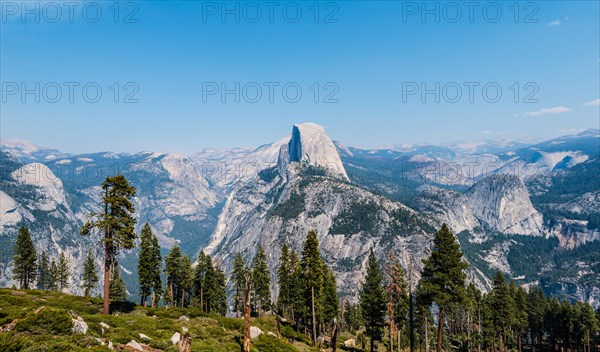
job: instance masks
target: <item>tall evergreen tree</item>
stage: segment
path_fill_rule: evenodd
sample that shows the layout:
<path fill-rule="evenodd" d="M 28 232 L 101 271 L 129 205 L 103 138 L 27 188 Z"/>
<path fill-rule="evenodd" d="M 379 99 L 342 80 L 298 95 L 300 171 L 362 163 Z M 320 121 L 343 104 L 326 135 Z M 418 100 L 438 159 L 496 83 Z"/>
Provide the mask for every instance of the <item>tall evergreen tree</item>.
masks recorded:
<path fill-rule="evenodd" d="M 505 281 L 504 275 L 500 272 L 497 272 L 493 284 L 493 288 L 489 295 L 491 311 L 491 316 L 492 324 L 495 329 L 496 336 L 498 337 L 500 349 L 503 350 L 506 343 L 506 337 L 513 322 L 515 310 L 514 309 L 514 301 L 509 288 Z"/>
<path fill-rule="evenodd" d="M 277 301 L 277 309 L 282 316 L 287 316 L 287 313 L 292 304 L 291 299 L 293 290 L 298 288 L 293 287 L 291 281 L 293 273 L 293 269 L 291 266 L 289 245 L 284 244 L 281 251 L 281 255 L 279 261 L 280 266 L 277 270 L 277 274 L 279 290 Z"/>
<path fill-rule="evenodd" d="M 259 244 L 252 266 L 252 283 L 254 290 L 254 298 L 255 308 L 259 317 L 264 309 L 270 309 L 271 302 L 270 279 L 270 272 L 268 267 L 266 254 L 262 246 Z"/>
<path fill-rule="evenodd" d="M 388 256 L 388 260 L 386 270 L 386 282 L 385 289 L 388 301 L 388 305 L 390 324 L 394 324 L 394 327 L 390 326 L 391 331 L 397 330 L 399 334 L 401 332 L 405 324 L 409 306 L 409 301 L 406 282 L 404 276 L 404 271 L 400 263 L 394 254 L 390 252 Z M 393 346 L 393 341 L 391 341 L 389 345 Z"/>
<path fill-rule="evenodd" d="M 459 304 L 465 295 L 465 284 L 466 276 L 465 271 L 468 264 L 461 259 L 463 255 L 460 249 L 460 245 L 456 241 L 455 237 L 445 223 L 435 234 L 431 256 L 423 261 L 424 266 L 420 284 L 426 297 L 437 304 L 439 308 L 438 330 L 437 343 L 437 351 L 442 352 L 442 347 L 444 323 L 444 316 L 445 310 L 453 304 Z"/>
<path fill-rule="evenodd" d="M 165 269 L 167 289 L 165 296 L 165 301 L 170 304 L 177 306 L 180 300 L 182 289 L 182 284 L 186 277 L 185 268 L 183 268 L 183 255 L 179 247 L 176 244 L 165 258 Z"/>
<path fill-rule="evenodd" d="M 140 251 L 138 265 L 138 273 L 140 289 L 141 305 L 146 306 L 148 297 L 153 296 L 152 305 L 155 306 L 162 293 L 162 286 L 160 274 L 162 266 L 162 259 L 157 237 L 152 231 L 147 222 L 141 232 Z"/>
<path fill-rule="evenodd" d="M 49 272 L 49 278 L 48 283 L 49 281 L 48 289 L 52 291 L 57 291 L 59 286 L 58 283 L 58 279 L 59 275 L 58 271 L 58 267 L 54 259 L 52 257 Z"/>
<path fill-rule="evenodd" d="M 246 276 L 248 269 L 242 256 L 240 252 L 236 253 L 233 265 L 232 275 L 231 279 L 233 283 L 234 291 L 234 309 L 236 316 L 243 315 L 246 283 Z"/>
<path fill-rule="evenodd" d="M 300 264 L 301 262 L 300 258 L 297 252 L 291 249 L 289 257 L 290 257 L 289 261 L 291 269 L 290 284 L 293 289 L 291 291 L 290 304 L 291 302 L 291 310 L 290 315 L 293 320 L 297 321 L 300 316 L 297 312 L 301 312 L 306 305 L 305 298 L 305 291 L 299 288 L 303 287 L 302 279 L 302 269 Z"/>
<path fill-rule="evenodd" d="M 383 327 L 385 323 L 386 311 L 387 311 L 386 298 L 383 283 L 383 275 L 372 247 L 369 253 L 365 280 L 360 291 L 360 302 L 362 314 L 366 330 L 366 335 L 370 337 L 370 351 L 373 352 L 376 341 L 381 341 L 383 336 Z"/>
<path fill-rule="evenodd" d="M 116 264 L 116 259 L 119 253 L 123 249 L 132 249 L 135 245 L 134 241 L 136 237 L 134 229 L 136 220 L 133 216 L 135 209 L 131 199 L 136 195 L 136 189 L 132 187 L 123 175 L 108 176 L 102 185 L 103 194 L 102 199 L 103 210 L 99 213 L 91 213 L 90 215 L 94 220 L 86 222 L 81 230 L 81 235 L 88 235 L 95 229 L 102 234 L 105 255 L 104 270 L 104 293 L 103 314 L 109 314 L 110 290 L 110 273 L 112 266 Z"/>
<path fill-rule="evenodd" d="M 180 300 L 180 306 L 185 307 L 191 304 L 193 294 L 194 282 L 194 277 L 191 260 L 188 256 L 182 256 L 180 265 L 182 276 L 181 275 L 182 280 L 180 282 L 181 295 Z"/>
<path fill-rule="evenodd" d="M 210 302 L 210 291 L 213 285 L 214 273 L 213 263 L 210 257 L 203 252 L 201 252 L 198 259 L 194 274 L 194 293 L 199 302 L 201 309 L 208 314 Z"/>
<path fill-rule="evenodd" d="M 510 284 L 512 298 L 514 302 L 514 311 L 512 327 L 514 332 L 515 338 L 517 342 L 517 348 L 518 352 L 521 352 L 522 348 L 522 340 L 526 332 L 528 320 L 527 311 L 527 298 L 525 290 L 521 287 L 517 287 L 517 286 L 514 282 Z"/>
<path fill-rule="evenodd" d="M 29 289 L 30 284 L 32 284 L 36 277 L 37 273 L 37 255 L 34 244 L 31 238 L 29 229 L 24 226 L 19 229 L 17 239 L 14 247 L 13 266 L 12 273 L 13 271 L 13 278 L 18 281 L 21 289 Z"/>
<path fill-rule="evenodd" d="M 227 304 L 226 279 L 225 273 L 219 266 L 215 266 L 215 276 L 213 292 L 213 304 L 211 308 L 211 312 L 224 316 L 227 314 L 228 305 Z"/>
<path fill-rule="evenodd" d="M 121 275 L 120 271 L 120 266 L 116 263 L 111 271 L 110 286 L 110 297 L 112 301 L 125 301 L 127 297 L 126 285 Z"/>
<path fill-rule="evenodd" d="M 69 288 L 70 270 L 70 264 L 64 253 L 61 253 L 57 267 L 57 278 L 56 276 L 59 291 L 63 291 L 64 288 Z"/>
<path fill-rule="evenodd" d="M 82 281 L 82 287 L 84 290 L 84 297 L 90 297 L 95 289 L 97 284 L 99 280 L 97 273 L 97 269 L 94 258 L 91 251 L 89 251 L 84 264 L 84 269 Z"/>
<path fill-rule="evenodd" d="M 310 325 L 312 332 L 311 337 L 313 346 L 316 346 L 317 320 L 316 311 L 317 309 L 316 304 L 320 301 L 319 296 L 324 279 L 324 265 L 318 247 L 319 244 L 316 231 L 310 230 L 305 241 L 300 265 L 301 269 L 300 278 L 304 288 L 304 304 L 302 307 L 302 315 L 305 321 L 310 320 Z M 311 310 L 309 312 L 307 308 Z"/>
<path fill-rule="evenodd" d="M 330 269 L 326 266 L 324 266 L 324 280 L 320 295 L 322 300 L 320 304 L 322 308 L 322 318 L 325 324 L 329 325 L 332 323 L 333 319 L 337 317 L 339 313 L 339 301 L 337 291 L 337 287 L 335 273 Z"/>
<path fill-rule="evenodd" d="M 50 290 L 50 268 L 47 255 L 45 251 L 43 251 L 40 259 L 38 267 L 37 284 L 37 288 L 40 290 Z"/>

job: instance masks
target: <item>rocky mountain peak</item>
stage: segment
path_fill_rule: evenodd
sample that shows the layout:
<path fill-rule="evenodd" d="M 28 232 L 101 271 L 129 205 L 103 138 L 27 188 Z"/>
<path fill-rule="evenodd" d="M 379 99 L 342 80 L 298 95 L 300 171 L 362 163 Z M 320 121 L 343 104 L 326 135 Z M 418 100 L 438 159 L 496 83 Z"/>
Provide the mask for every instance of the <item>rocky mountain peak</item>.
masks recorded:
<path fill-rule="evenodd" d="M 512 234 L 528 234 L 532 235 L 541 234 L 543 222 L 542 216 L 533 206 L 529 197 L 529 193 L 524 183 L 517 175 L 498 174 L 487 177 L 476 183 L 467 193 L 467 203 L 472 212 L 475 217 L 497 231 Z"/>
<path fill-rule="evenodd" d="M 284 171 L 290 163 L 305 163 L 312 166 L 322 167 L 326 169 L 333 175 L 349 180 L 334 143 L 329 137 L 322 126 L 312 123 L 294 124 L 292 131 L 292 135 L 287 147 L 285 145 L 281 147 L 278 162 L 279 171 Z"/>

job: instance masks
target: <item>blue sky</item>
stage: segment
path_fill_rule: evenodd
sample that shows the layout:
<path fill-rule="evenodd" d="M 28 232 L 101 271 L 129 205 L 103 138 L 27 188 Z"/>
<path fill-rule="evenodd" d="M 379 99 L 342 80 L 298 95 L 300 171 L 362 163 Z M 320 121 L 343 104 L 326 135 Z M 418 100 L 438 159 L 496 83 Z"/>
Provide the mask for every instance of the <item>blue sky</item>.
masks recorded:
<path fill-rule="evenodd" d="M 119 152 L 155 151 L 192 153 L 206 147 L 257 146 L 275 140 L 290 132 L 292 123 L 310 121 L 324 125 L 332 138 L 353 146 L 368 147 L 406 143 L 440 143 L 457 140 L 547 138 L 599 126 L 600 70 L 600 9 L 598 1 L 548 1 L 526 2 L 476 2 L 472 12 L 460 2 L 318 2 L 278 2 L 270 15 L 266 2 L 213 2 L 189 1 L 162 3 L 157 1 L 125 2 L 77 2 L 72 12 L 60 2 L 30 2 L 24 16 L 20 2 L 1 2 L 0 69 L 2 85 L 1 138 L 26 139 L 37 144 L 70 152 L 114 151 Z M 238 103 L 234 94 L 221 95 L 222 88 L 233 90 L 239 84 Z M 439 91 L 421 96 L 423 88 L 435 91 L 438 83 Z M 23 88 L 35 91 L 38 82 L 40 91 L 23 95 Z M 102 96 L 95 96 L 96 89 L 101 88 Z"/>

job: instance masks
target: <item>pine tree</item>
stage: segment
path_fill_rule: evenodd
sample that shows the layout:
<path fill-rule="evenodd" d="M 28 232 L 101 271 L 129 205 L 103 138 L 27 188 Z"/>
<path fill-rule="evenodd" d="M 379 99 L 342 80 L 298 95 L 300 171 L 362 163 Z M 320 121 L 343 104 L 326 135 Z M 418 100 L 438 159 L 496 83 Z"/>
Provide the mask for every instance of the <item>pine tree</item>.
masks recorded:
<path fill-rule="evenodd" d="M 97 269 L 94 258 L 91 251 L 89 251 L 84 264 L 84 269 L 82 283 L 82 287 L 84 290 L 84 297 L 90 297 L 95 289 L 97 284 L 99 280 L 97 273 Z"/>
<path fill-rule="evenodd" d="M 582 324 L 584 347 L 585 345 L 584 351 L 591 352 L 591 346 L 594 339 L 594 335 L 596 335 L 600 329 L 598 318 L 596 316 L 592 307 L 588 304 L 584 304 L 582 308 Z M 598 311 L 600 312 L 600 307 Z"/>
<path fill-rule="evenodd" d="M 528 293 L 527 302 L 527 313 L 528 317 L 529 333 L 533 344 L 539 350 L 543 341 L 544 329 L 545 331 L 544 320 L 547 302 L 543 292 L 540 287 L 532 287 Z"/>
<path fill-rule="evenodd" d="M 522 339 L 526 332 L 528 320 L 527 311 L 527 298 L 525 290 L 521 287 L 517 287 L 517 285 L 513 282 L 511 285 L 511 292 L 515 310 L 514 312 L 512 328 L 513 328 L 515 337 L 517 341 L 517 348 L 518 352 L 521 352 L 522 348 Z"/>
<path fill-rule="evenodd" d="M 240 252 L 236 253 L 233 265 L 232 275 L 231 279 L 233 283 L 234 291 L 234 310 L 237 318 L 238 316 L 243 315 L 245 294 L 246 282 L 246 273 L 249 271 L 242 256 Z"/>
<path fill-rule="evenodd" d="M 180 302 L 181 307 L 185 307 L 190 304 L 194 286 L 194 277 L 193 273 L 191 259 L 187 256 L 182 256 L 180 266 L 182 274 L 180 284 L 181 293 Z"/>
<path fill-rule="evenodd" d="M 49 265 L 48 258 L 45 251 L 43 251 L 40 259 L 38 267 L 37 284 L 37 288 L 40 290 L 50 290 L 50 269 Z"/>
<path fill-rule="evenodd" d="M 395 329 L 400 333 L 406 323 L 406 317 L 408 312 L 409 304 L 407 292 L 407 287 L 404 276 L 404 271 L 400 263 L 393 253 L 390 252 L 388 256 L 388 261 L 386 269 L 386 284 L 385 289 L 388 301 L 388 319 L 390 319 L 390 330 L 392 333 Z M 390 350 L 393 350 L 393 337 L 390 335 Z"/>
<path fill-rule="evenodd" d="M 255 308 L 259 317 L 264 309 L 270 309 L 271 302 L 270 283 L 270 273 L 267 262 L 267 258 L 262 246 L 259 244 L 252 266 L 252 283 L 254 291 Z"/>
<path fill-rule="evenodd" d="M 360 302 L 362 314 L 366 329 L 366 335 L 370 337 L 370 351 L 374 352 L 374 346 L 376 341 L 381 341 L 383 336 L 383 325 L 384 327 L 387 308 L 385 292 L 383 286 L 383 275 L 372 247 L 368 259 L 366 275 L 365 280 L 360 291 Z"/>
<path fill-rule="evenodd" d="M 297 312 L 302 312 L 303 308 L 306 307 L 305 302 L 305 296 L 303 290 L 301 289 L 302 285 L 302 269 L 300 264 L 301 262 L 297 252 L 291 249 L 290 254 L 290 265 L 291 271 L 290 282 L 290 286 L 292 287 L 290 300 L 291 304 L 291 318 L 296 321 L 298 320 L 300 316 Z"/>
<path fill-rule="evenodd" d="M 68 260 L 63 253 L 61 253 L 57 267 L 57 278 L 56 276 L 59 291 L 63 291 L 64 288 L 69 288 L 70 270 L 70 265 Z"/>
<path fill-rule="evenodd" d="M 162 286 L 160 274 L 162 266 L 162 258 L 160 252 L 160 248 L 157 237 L 153 233 L 148 223 L 146 223 L 140 234 L 141 241 L 140 244 L 140 252 L 138 264 L 138 274 L 140 287 L 141 305 L 146 306 L 148 297 L 153 296 L 152 305 L 155 306 L 162 293 Z"/>
<path fill-rule="evenodd" d="M 165 297 L 165 301 L 170 304 L 177 306 L 178 299 L 180 290 L 179 286 L 182 279 L 181 260 L 182 254 L 180 249 L 176 244 L 165 258 L 165 265 L 166 283 L 167 287 Z"/>
<path fill-rule="evenodd" d="M 291 280 L 293 274 L 293 270 L 291 266 L 289 248 L 287 244 L 284 244 L 281 251 L 281 255 L 279 261 L 280 265 L 277 272 L 279 291 L 277 302 L 277 309 L 280 315 L 288 317 L 287 312 L 293 303 L 291 301 L 292 297 L 292 290 L 296 289 L 292 284 Z"/>
<path fill-rule="evenodd" d="M 462 259 L 463 254 L 460 249 L 460 245 L 456 241 L 455 237 L 445 223 L 435 234 L 431 256 L 423 261 L 424 267 L 420 283 L 426 297 L 437 304 L 439 308 L 438 330 L 437 343 L 437 351 L 442 352 L 442 347 L 445 310 L 453 304 L 459 304 L 465 295 L 465 284 L 466 276 L 465 271 L 468 265 Z"/>
<path fill-rule="evenodd" d="M 110 297 L 112 301 L 125 301 L 127 297 L 126 285 L 121 275 L 120 271 L 120 267 L 117 263 L 111 271 L 110 286 Z"/>
<path fill-rule="evenodd" d="M 58 283 L 58 275 L 59 277 L 58 268 L 55 261 L 52 257 L 49 272 L 49 281 L 48 279 L 49 284 L 48 289 L 52 291 L 57 291 L 59 286 Z"/>
<path fill-rule="evenodd" d="M 497 337 L 498 335 L 501 351 L 506 343 L 506 337 L 514 318 L 514 302 L 508 285 L 506 284 L 504 276 L 501 272 L 498 271 L 494 279 L 493 288 L 489 295 L 491 310 L 492 316 L 491 314 L 492 323 L 495 328 Z"/>
<path fill-rule="evenodd" d="M 135 210 L 132 200 L 136 193 L 136 189 L 132 187 L 123 175 L 118 175 L 106 178 L 101 187 L 104 193 L 102 197 L 103 211 L 99 213 L 91 213 L 90 216 L 95 220 L 86 222 L 81 230 L 81 235 L 88 235 L 95 229 L 102 234 L 105 255 L 104 268 L 104 293 L 103 314 L 109 314 L 110 290 L 110 273 L 111 269 L 116 263 L 116 259 L 119 253 L 123 249 L 132 249 L 135 245 L 134 241 L 136 237 L 134 229 L 136 220 L 133 216 Z"/>
<path fill-rule="evenodd" d="M 310 230 L 305 241 L 300 265 L 301 269 L 300 275 L 300 279 L 304 288 L 304 303 L 302 306 L 302 316 L 304 321 L 310 321 L 310 326 L 312 330 L 311 336 L 313 347 L 316 346 L 317 319 L 316 312 L 317 309 L 316 304 L 320 301 L 319 297 L 320 289 L 323 284 L 324 278 L 323 262 L 318 249 L 318 240 L 316 231 Z"/>
<path fill-rule="evenodd" d="M 219 266 L 215 266 L 215 276 L 214 296 L 214 300 L 212 308 L 212 312 L 224 316 L 227 314 L 228 305 L 227 304 L 226 279 L 224 272 Z"/>
<path fill-rule="evenodd" d="M 201 252 L 198 259 L 194 274 L 194 293 L 199 302 L 201 308 L 205 313 L 209 313 L 212 299 L 211 295 L 214 284 L 214 267 L 211 258 L 203 252 Z"/>
<path fill-rule="evenodd" d="M 36 277 L 37 273 L 37 255 L 34 244 L 31 238 L 30 233 L 28 228 L 23 226 L 19 229 L 17 239 L 14 247 L 13 266 L 12 273 L 13 271 L 13 278 L 18 281 L 21 289 L 29 289 L 30 284 L 32 284 Z"/>
<path fill-rule="evenodd" d="M 324 282 L 321 291 L 322 302 L 320 304 L 322 308 L 322 318 L 325 323 L 329 325 L 339 314 L 339 303 L 337 291 L 337 287 L 335 273 L 330 269 L 326 266 L 324 266 Z"/>
<path fill-rule="evenodd" d="M 192 269 L 190 257 L 183 255 L 179 247 L 176 244 L 165 258 L 165 270 L 167 281 L 167 292 L 165 295 L 165 300 L 166 302 L 175 306 L 183 307 L 191 303 L 191 299 L 193 292 L 195 282 L 194 273 Z"/>

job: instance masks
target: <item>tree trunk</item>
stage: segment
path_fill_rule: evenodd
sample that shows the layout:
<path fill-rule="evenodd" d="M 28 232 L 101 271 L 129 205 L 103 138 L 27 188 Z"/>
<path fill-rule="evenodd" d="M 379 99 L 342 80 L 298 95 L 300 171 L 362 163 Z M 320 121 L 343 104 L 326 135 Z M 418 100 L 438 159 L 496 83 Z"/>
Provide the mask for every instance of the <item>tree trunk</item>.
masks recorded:
<path fill-rule="evenodd" d="M 105 260 L 104 274 L 103 297 L 103 309 L 102 313 L 105 314 L 109 314 L 110 302 L 110 265 L 108 257 Z M 108 252 L 107 250 L 106 256 L 108 256 Z"/>
<path fill-rule="evenodd" d="M 591 351 L 590 346 L 590 332 L 588 329 L 587 334 L 587 351 L 589 352 Z"/>
<path fill-rule="evenodd" d="M 181 336 L 181 339 L 178 348 L 178 352 L 191 352 L 192 343 L 192 339 L 189 333 L 186 333 Z"/>
<path fill-rule="evenodd" d="M 478 352 L 481 352 L 481 335 L 482 331 L 481 326 L 481 304 L 479 304 L 478 307 L 478 331 L 479 335 L 478 342 Z"/>
<path fill-rule="evenodd" d="M 412 255 L 409 258 L 409 326 L 410 352 L 414 352 L 414 316 L 413 297 L 413 293 L 412 286 L 413 288 L 412 277 Z"/>
<path fill-rule="evenodd" d="M 332 352 L 336 352 L 337 348 L 337 341 L 338 329 L 338 325 L 335 319 L 334 318 L 334 322 L 332 331 L 331 342 Z"/>
<path fill-rule="evenodd" d="M 312 329 L 313 339 L 312 344 L 313 342 L 313 347 L 316 347 L 316 324 L 315 307 L 314 288 L 315 287 L 311 287 L 311 296 L 312 316 Z"/>
<path fill-rule="evenodd" d="M 428 332 L 428 328 L 427 315 L 426 317 L 425 315 L 424 320 L 425 326 L 424 324 L 425 332 L 425 351 L 428 352 L 429 352 L 429 345 Z"/>
<path fill-rule="evenodd" d="M 437 346 L 437 352 L 442 352 L 443 329 L 444 317 L 444 310 L 441 306 L 440 308 L 439 315 L 438 327 Z"/>
<path fill-rule="evenodd" d="M 394 339 L 393 332 L 393 323 L 391 320 L 390 323 L 389 335 L 390 343 L 390 352 L 392 352 L 394 351 L 393 344 Z"/>
<path fill-rule="evenodd" d="M 374 341 L 373 337 L 370 337 L 370 352 L 374 352 Z"/>
<path fill-rule="evenodd" d="M 397 329 L 397 346 L 398 352 L 401 352 L 401 331 L 402 331 L 401 329 Z"/>
<path fill-rule="evenodd" d="M 340 326 L 340 330 L 343 331 L 344 331 L 344 318 L 345 302 L 343 298 L 341 300 L 341 311 L 340 322 L 341 320 Z"/>
<path fill-rule="evenodd" d="M 246 289 L 244 307 L 244 334 L 242 348 L 242 352 L 250 352 L 250 313 L 251 309 L 250 304 L 250 298 L 251 285 L 250 280 L 247 276 L 246 281 Z"/>

